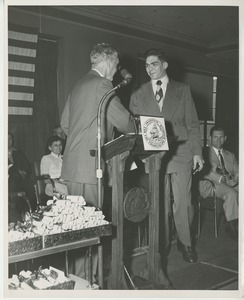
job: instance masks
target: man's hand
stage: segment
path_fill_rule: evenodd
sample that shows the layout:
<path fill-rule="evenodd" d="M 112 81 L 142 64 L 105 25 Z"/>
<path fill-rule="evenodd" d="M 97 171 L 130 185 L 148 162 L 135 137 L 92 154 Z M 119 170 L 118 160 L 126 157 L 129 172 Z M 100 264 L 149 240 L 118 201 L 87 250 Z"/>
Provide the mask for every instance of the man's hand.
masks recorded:
<path fill-rule="evenodd" d="M 226 177 L 226 184 L 231 187 L 234 187 L 238 184 L 237 181 L 233 179 L 228 179 L 230 178 Z"/>
<path fill-rule="evenodd" d="M 199 155 L 195 155 L 193 158 L 193 168 L 194 172 L 193 174 L 202 170 L 204 164 L 204 160 L 203 160 L 202 156 Z"/>

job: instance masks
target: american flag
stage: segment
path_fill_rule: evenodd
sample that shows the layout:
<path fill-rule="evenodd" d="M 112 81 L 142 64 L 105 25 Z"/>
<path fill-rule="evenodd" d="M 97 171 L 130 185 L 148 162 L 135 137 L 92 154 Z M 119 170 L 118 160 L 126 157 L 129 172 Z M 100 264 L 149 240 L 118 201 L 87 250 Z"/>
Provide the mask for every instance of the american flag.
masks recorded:
<path fill-rule="evenodd" d="M 35 68 L 37 47 L 38 35 L 37 29 L 20 26 L 13 25 L 9 24 L 8 33 L 8 98 L 9 102 L 8 109 L 8 115 L 20 115 L 31 116 L 33 113 L 34 89 L 35 79 Z"/>

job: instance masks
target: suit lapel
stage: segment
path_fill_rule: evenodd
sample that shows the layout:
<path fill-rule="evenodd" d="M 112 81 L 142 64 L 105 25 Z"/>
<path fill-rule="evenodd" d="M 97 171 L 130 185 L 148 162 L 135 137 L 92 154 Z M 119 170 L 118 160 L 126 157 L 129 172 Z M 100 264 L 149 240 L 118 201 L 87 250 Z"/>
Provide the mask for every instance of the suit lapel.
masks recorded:
<path fill-rule="evenodd" d="M 223 150 L 223 157 L 225 165 L 226 170 L 229 172 L 231 172 L 232 168 L 231 169 L 231 164 L 232 162 L 230 153 L 227 150 L 226 152 L 223 148 L 222 152 Z M 220 164 L 219 158 L 215 151 L 214 151 L 213 147 L 210 147 L 211 151 L 210 153 L 212 161 L 214 161 L 216 164 L 216 166 L 219 166 Z"/>
<path fill-rule="evenodd" d="M 230 160 L 230 156 L 228 152 L 223 149 L 222 151 L 223 155 L 224 162 L 225 164 L 226 169 L 228 165 Z M 211 154 L 210 152 L 212 159 L 212 160 L 217 161 L 215 162 L 219 164 L 220 163 L 218 155 L 217 155 L 212 146 L 210 147 L 211 151 Z"/>
<path fill-rule="evenodd" d="M 223 148 L 223 157 L 225 164 L 225 168 L 226 166 L 227 171 L 231 172 L 232 168 L 231 163 L 232 161 L 230 153 L 227 151 L 226 152 Z"/>
<path fill-rule="evenodd" d="M 169 80 L 167 87 L 166 93 L 163 105 L 162 113 L 164 117 L 168 120 L 171 120 L 178 106 L 180 99 L 180 91 L 174 83 L 173 81 Z"/>
<path fill-rule="evenodd" d="M 212 163 L 214 167 L 214 169 L 215 171 L 217 167 L 220 167 L 220 162 L 218 154 L 217 154 L 212 146 L 210 148 L 210 160 Z M 228 164 L 225 158 L 224 157 L 225 166 L 228 172 Z M 223 154 L 225 155 L 224 152 Z"/>
<path fill-rule="evenodd" d="M 149 114 L 156 115 L 161 115 L 161 113 L 157 102 L 156 101 L 153 91 L 151 83 L 151 81 L 149 81 L 143 86 L 144 88 L 142 89 L 142 93 L 141 97 L 145 99 L 144 104 L 148 107 L 144 110 L 151 113 Z"/>
<path fill-rule="evenodd" d="M 211 160 L 216 162 L 216 164 L 219 164 L 219 159 L 215 151 L 211 145 L 210 150 L 210 158 Z"/>

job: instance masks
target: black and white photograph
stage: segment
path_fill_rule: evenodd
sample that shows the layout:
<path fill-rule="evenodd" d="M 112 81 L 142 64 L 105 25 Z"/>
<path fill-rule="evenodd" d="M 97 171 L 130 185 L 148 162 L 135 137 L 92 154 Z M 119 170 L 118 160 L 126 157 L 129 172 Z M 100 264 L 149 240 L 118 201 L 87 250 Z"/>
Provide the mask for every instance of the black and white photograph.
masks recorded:
<path fill-rule="evenodd" d="M 214 1 L 123 1 L 10 1 L 3 2 L 3 95 L 3 209 L 3 299 L 22 298 L 91 298 L 95 297 L 120 298 L 225 298 L 234 299 L 243 297 L 242 269 L 243 253 L 242 202 L 239 210 L 239 182 L 242 178 L 241 135 L 241 90 L 244 17 L 242 2 L 238 0 Z"/>

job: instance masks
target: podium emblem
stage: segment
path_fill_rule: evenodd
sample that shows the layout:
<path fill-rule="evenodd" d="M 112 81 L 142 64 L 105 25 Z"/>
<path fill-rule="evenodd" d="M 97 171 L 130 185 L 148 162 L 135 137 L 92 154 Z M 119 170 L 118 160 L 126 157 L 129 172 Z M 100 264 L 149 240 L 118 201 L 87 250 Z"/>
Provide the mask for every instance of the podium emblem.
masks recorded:
<path fill-rule="evenodd" d="M 140 116 L 141 125 L 144 147 L 145 150 L 168 150 L 167 134 L 166 133 L 164 118 L 156 117 L 154 117 Z"/>
<path fill-rule="evenodd" d="M 129 221 L 136 222 L 140 222 L 149 214 L 151 207 L 151 201 L 145 188 L 141 187 L 134 187 L 129 190 L 126 194 L 124 200 L 123 207 L 124 211 L 124 215 Z"/>

